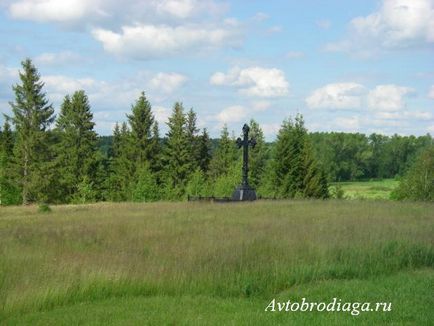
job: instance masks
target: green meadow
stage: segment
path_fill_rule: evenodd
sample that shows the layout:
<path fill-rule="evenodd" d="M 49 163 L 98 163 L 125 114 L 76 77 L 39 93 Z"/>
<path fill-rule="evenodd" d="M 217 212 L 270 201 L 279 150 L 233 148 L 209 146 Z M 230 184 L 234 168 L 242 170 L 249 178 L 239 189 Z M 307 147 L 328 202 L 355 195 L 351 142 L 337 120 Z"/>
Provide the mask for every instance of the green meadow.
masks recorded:
<path fill-rule="evenodd" d="M 37 207 L 5 207 L 0 209 L 0 324 L 63 325 L 79 324 L 152 325 L 335 325 L 363 324 L 428 325 L 434 320 L 434 204 L 385 201 L 296 200 L 292 201 L 263 201 L 236 204 L 188 203 L 110 204 L 53 206 L 51 212 L 38 212 Z M 349 312 L 264 312 L 273 298 L 279 301 L 329 302 L 334 298 L 347 302 L 392 302 L 392 311 L 371 311 L 353 315 Z"/>
<path fill-rule="evenodd" d="M 347 182 L 335 183 L 331 183 L 331 189 L 339 184 L 344 192 L 344 199 L 390 199 L 391 192 L 399 185 L 399 181 L 392 179 L 384 179 L 382 180 L 356 181 L 352 182 L 352 181 Z"/>

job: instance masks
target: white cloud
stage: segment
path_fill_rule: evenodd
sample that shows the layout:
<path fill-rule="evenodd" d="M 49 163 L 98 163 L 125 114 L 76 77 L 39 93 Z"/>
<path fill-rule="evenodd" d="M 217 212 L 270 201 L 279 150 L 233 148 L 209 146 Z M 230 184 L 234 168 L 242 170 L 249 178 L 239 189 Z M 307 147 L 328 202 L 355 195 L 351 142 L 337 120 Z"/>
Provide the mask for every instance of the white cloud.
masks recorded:
<path fill-rule="evenodd" d="M 282 32 L 283 30 L 284 29 L 280 26 L 277 25 L 273 26 L 267 29 L 267 33 L 269 34 L 273 34 Z"/>
<path fill-rule="evenodd" d="M 175 73 L 159 73 L 150 80 L 149 84 L 152 89 L 159 91 L 166 94 L 170 94 L 171 93 L 180 87 L 184 85 L 187 80 L 187 77 L 181 74 Z"/>
<path fill-rule="evenodd" d="M 434 85 L 432 85 L 430 90 L 428 94 L 428 97 L 432 99 L 434 99 Z"/>
<path fill-rule="evenodd" d="M 381 7 L 379 10 L 365 17 L 356 17 L 350 22 L 348 35 L 344 40 L 334 43 L 328 44 L 325 50 L 347 52 L 364 57 L 368 57 L 374 55 L 379 51 L 384 50 L 416 46 L 426 43 L 434 43 L 434 0 L 383 0 Z"/>
<path fill-rule="evenodd" d="M 242 69 L 236 67 L 232 69 L 227 73 L 218 72 L 212 75 L 209 82 L 213 85 L 224 86 L 222 85 L 233 86 L 239 88 L 240 95 L 241 94 L 249 96 L 268 97 L 280 97 L 289 95 L 289 84 L 286 79 L 283 71 L 275 68 L 263 68 L 258 66 Z"/>
<path fill-rule="evenodd" d="M 231 106 L 224 109 L 215 117 L 217 121 L 222 122 L 220 123 L 238 122 L 242 121 L 247 115 L 247 110 L 242 106 L 237 105 L 235 106 Z"/>
<path fill-rule="evenodd" d="M 98 10 L 101 1 L 77 0 L 64 0 L 60 1 L 56 0 L 22 0 L 11 4 L 9 8 L 10 13 L 14 18 L 23 19 L 41 22 L 51 21 L 60 23 L 74 21 L 78 20 L 92 13 L 95 14 L 102 13 Z"/>
<path fill-rule="evenodd" d="M 251 105 L 252 109 L 257 112 L 262 112 L 268 110 L 270 108 L 271 104 L 269 101 L 256 101 L 258 102 L 253 102 Z"/>
<path fill-rule="evenodd" d="M 361 123 L 360 118 L 356 116 L 352 116 L 354 117 L 338 117 L 334 119 L 333 124 L 334 125 L 336 129 L 340 130 L 356 132 L 360 129 Z"/>
<path fill-rule="evenodd" d="M 138 59 L 148 59 L 169 56 L 189 52 L 200 49 L 208 49 L 224 47 L 238 47 L 241 43 L 241 33 L 236 29 L 224 26 L 218 27 L 211 27 L 188 25 L 173 27 L 166 25 L 148 25 L 139 24 L 132 26 L 123 26 L 121 32 L 117 33 L 110 30 L 98 28 L 92 31 L 93 36 L 101 43 L 106 51 L 116 55 L 131 57 Z"/>
<path fill-rule="evenodd" d="M 44 65 L 57 66 L 67 64 L 83 62 L 83 58 L 80 55 L 70 51 L 62 51 L 64 52 L 52 53 L 43 53 L 36 57 L 34 59 L 35 64 L 39 66 L 40 65 Z"/>
<path fill-rule="evenodd" d="M 206 16 L 218 15 L 224 12 L 227 7 L 224 3 L 219 3 L 212 0 L 125 0 L 121 1 L 111 0 L 22 0 L 13 2 L 9 6 L 9 11 L 12 17 L 20 19 L 42 22 L 54 22 L 63 24 L 80 23 L 87 25 L 92 25 L 96 22 L 101 22 L 110 24 L 129 21 L 140 22 L 173 21 L 174 19 L 183 20 Z"/>
<path fill-rule="evenodd" d="M 312 109 L 353 109 L 361 107 L 362 100 L 361 96 L 364 88 L 361 84 L 349 82 L 351 83 L 338 83 L 328 84 L 314 91 L 306 100 L 307 106 Z"/>
<path fill-rule="evenodd" d="M 152 110 L 156 120 L 161 125 L 167 122 L 169 117 L 171 113 L 171 110 L 167 108 L 160 106 L 156 106 L 152 108 Z"/>
<path fill-rule="evenodd" d="M 281 126 L 281 124 L 277 123 L 263 123 L 265 124 L 260 124 L 261 129 L 262 128 L 264 135 L 268 137 L 275 136 L 278 132 Z"/>
<path fill-rule="evenodd" d="M 371 90 L 368 94 L 367 99 L 368 108 L 372 110 L 385 111 L 398 111 L 404 108 L 405 106 L 404 96 L 409 94 L 413 92 L 413 89 L 406 87 L 399 86 L 395 85 L 378 85 L 375 89 Z"/>

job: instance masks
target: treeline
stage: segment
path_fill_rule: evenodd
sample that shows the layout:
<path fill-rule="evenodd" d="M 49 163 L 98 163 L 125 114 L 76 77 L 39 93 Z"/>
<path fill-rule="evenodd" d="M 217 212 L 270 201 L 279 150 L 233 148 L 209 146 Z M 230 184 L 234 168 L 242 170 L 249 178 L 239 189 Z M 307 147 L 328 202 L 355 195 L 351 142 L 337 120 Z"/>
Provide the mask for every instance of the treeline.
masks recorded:
<path fill-rule="evenodd" d="M 133 105 L 124 122 L 115 125 L 111 147 L 106 140 L 99 143 L 88 98 L 83 89 L 65 96 L 57 119 L 52 105 L 47 100 L 39 74 L 31 60 L 27 59 L 22 64 L 19 83 L 13 86 L 15 100 L 11 102 L 12 114 L 6 117 L 0 136 L 0 204 L 57 203 L 82 203 L 100 201 L 147 201 L 184 199 L 187 195 L 220 196 L 230 196 L 233 190 L 241 181 L 241 151 L 237 150 L 234 138 L 224 126 L 217 146 L 214 150 L 206 128 L 200 131 L 196 123 L 196 114 L 193 109 L 186 111 L 181 103 L 175 103 L 167 125 L 168 131 L 164 137 L 160 137 L 158 124 L 155 120 L 151 105 L 143 92 Z M 250 182 L 262 196 L 282 198 L 327 198 L 329 194 L 326 174 L 317 160 L 302 117 L 298 115 L 293 119 L 284 120 L 273 149 L 265 143 L 263 132 L 257 122 L 250 121 L 251 135 L 256 138 L 257 146 L 250 151 Z M 98 147 L 103 144 L 103 151 Z"/>
<path fill-rule="evenodd" d="M 320 160 L 321 165 L 327 175 L 328 181 L 348 181 L 402 177 L 407 171 L 424 149 L 434 144 L 433 138 L 428 134 L 424 136 L 417 137 L 413 136 L 401 136 L 397 135 L 389 136 L 374 133 L 368 136 L 358 133 L 344 133 L 338 132 L 324 133 L 316 132 L 310 134 L 311 142 L 314 144 L 315 154 Z"/>

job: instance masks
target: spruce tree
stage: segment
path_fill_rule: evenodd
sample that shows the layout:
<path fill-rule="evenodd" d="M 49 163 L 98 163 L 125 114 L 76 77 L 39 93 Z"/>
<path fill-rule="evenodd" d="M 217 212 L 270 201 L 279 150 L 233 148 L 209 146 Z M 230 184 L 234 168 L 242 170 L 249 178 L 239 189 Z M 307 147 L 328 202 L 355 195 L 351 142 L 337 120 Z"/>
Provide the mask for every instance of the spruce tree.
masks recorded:
<path fill-rule="evenodd" d="M 134 169 L 135 171 L 134 151 L 131 140 L 131 135 L 125 122 L 119 127 L 117 123 L 114 129 L 113 142 L 113 156 L 110 164 L 109 191 L 109 199 L 115 201 L 125 201 L 131 199 L 132 186 L 134 188 Z"/>
<path fill-rule="evenodd" d="M 80 190 L 84 190 L 87 193 L 83 196 L 90 199 L 89 190 L 94 184 L 96 178 L 98 161 L 97 160 L 97 135 L 94 129 L 93 115 L 90 108 L 88 98 L 84 91 L 81 90 L 74 93 L 72 97 L 66 96 L 62 105 L 60 113 L 56 123 L 56 130 L 58 133 L 59 141 L 56 147 L 59 176 L 59 182 L 65 199 L 68 201 L 75 197 L 80 197 Z M 82 202 L 82 199 L 76 199 L 76 201 Z"/>
<path fill-rule="evenodd" d="M 188 142 L 190 161 L 190 166 L 192 170 L 196 170 L 199 165 L 199 139 L 198 135 L 199 130 L 197 127 L 197 117 L 195 112 L 191 108 L 186 115 L 186 133 Z"/>
<path fill-rule="evenodd" d="M 164 156 L 163 160 L 164 164 L 164 170 L 167 195 L 170 199 L 178 199 L 184 195 L 186 183 L 187 183 L 191 172 L 191 165 L 190 150 L 186 125 L 186 117 L 184 113 L 184 109 L 181 103 L 177 102 L 174 106 L 171 117 L 169 117 L 168 125 L 169 129 L 166 135 L 167 139 L 164 150 Z"/>
<path fill-rule="evenodd" d="M 12 131 L 9 123 L 6 118 L 2 131 L 0 131 L 0 205 L 7 205 L 18 204 L 20 201 L 20 192 L 17 186 L 15 185 L 13 177 L 12 162 L 13 155 L 14 139 Z"/>
<path fill-rule="evenodd" d="M 313 151 L 308 140 L 306 128 L 304 126 L 304 121 L 302 115 L 297 115 L 294 122 L 291 118 L 284 121 L 278 135 L 275 147 L 275 151 L 273 163 L 274 167 L 274 186 L 277 190 L 275 195 L 285 198 L 303 197 L 328 198 L 328 188 L 325 174 L 319 169 L 318 164 L 313 156 Z"/>
<path fill-rule="evenodd" d="M 150 158 L 149 167 L 151 171 L 155 176 L 157 183 L 160 183 L 162 169 L 161 158 L 161 154 L 162 148 L 160 140 L 159 129 L 158 121 L 154 121 L 152 128 L 152 134 L 149 147 Z"/>
<path fill-rule="evenodd" d="M 259 125 L 253 118 L 250 122 L 250 136 L 255 139 L 256 143 L 255 147 L 249 149 L 249 183 L 255 188 L 259 187 L 263 174 L 264 174 L 267 157 L 267 153 L 265 141 L 263 132 Z"/>
<path fill-rule="evenodd" d="M 204 128 L 202 133 L 199 137 L 198 142 L 198 156 L 197 158 L 199 167 L 202 172 L 206 174 L 208 172 L 210 163 L 212 157 L 211 152 L 211 142 L 206 128 Z"/>
<path fill-rule="evenodd" d="M 16 133 L 16 140 L 14 152 L 17 174 L 18 175 L 17 182 L 21 188 L 22 203 L 27 204 L 32 201 L 46 201 L 50 199 L 47 195 L 52 181 L 50 170 L 51 150 L 47 130 L 55 118 L 53 106 L 49 104 L 43 89 L 44 84 L 40 79 L 40 75 L 30 59 L 26 59 L 22 64 L 23 71 L 19 73 L 20 83 L 12 87 L 15 94 L 15 101 L 10 103 L 12 109 L 13 115 L 11 119 L 15 127 Z"/>
<path fill-rule="evenodd" d="M 221 132 L 221 136 L 219 141 L 218 146 L 214 153 L 210 163 L 210 167 L 209 172 L 211 178 L 214 179 L 218 178 L 219 176 L 227 174 L 236 161 L 237 157 L 237 151 L 234 139 L 231 139 L 226 125 L 225 124 Z"/>
<path fill-rule="evenodd" d="M 133 151 L 132 155 L 136 164 L 136 169 L 140 169 L 144 164 L 145 162 L 149 162 L 151 159 L 152 128 L 154 123 L 154 119 L 150 102 L 147 99 L 143 91 L 136 102 L 132 107 L 132 114 L 127 115 L 128 121 L 130 127 L 131 139 L 134 145 Z"/>

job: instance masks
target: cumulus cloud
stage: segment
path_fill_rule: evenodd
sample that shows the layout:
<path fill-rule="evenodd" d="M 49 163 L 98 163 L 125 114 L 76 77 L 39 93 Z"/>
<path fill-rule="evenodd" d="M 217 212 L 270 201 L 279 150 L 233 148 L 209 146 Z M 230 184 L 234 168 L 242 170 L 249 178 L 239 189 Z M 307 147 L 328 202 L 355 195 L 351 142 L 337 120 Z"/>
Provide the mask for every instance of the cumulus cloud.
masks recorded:
<path fill-rule="evenodd" d="M 184 85 L 187 80 L 187 77 L 181 74 L 175 73 L 159 73 L 150 80 L 149 84 L 152 89 L 157 90 L 168 95 L 180 87 Z"/>
<path fill-rule="evenodd" d="M 99 7 L 102 1 L 88 0 L 64 0 L 60 1 L 54 0 L 20 0 L 22 1 L 15 2 L 10 5 L 9 10 L 11 16 L 15 18 L 43 22 L 47 21 L 64 23 L 78 20 L 92 13 L 95 14 L 103 14 Z"/>
<path fill-rule="evenodd" d="M 350 82 L 348 83 L 336 83 L 328 84 L 314 91 L 306 100 L 307 106 L 312 109 L 353 109 L 360 108 L 362 101 L 361 96 L 364 90 L 363 86 L 357 83 Z"/>
<path fill-rule="evenodd" d="M 382 50 L 386 50 L 409 47 L 434 42 L 434 0 L 383 0 L 382 4 L 379 10 L 365 17 L 357 17 L 352 20 L 349 25 L 348 36 L 341 41 L 327 45 L 325 50 L 334 51 L 340 51 L 352 53 L 366 57 L 371 56 Z"/>
<path fill-rule="evenodd" d="M 189 52 L 200 49 L 208 49 L 224 47 L 237 47 L 241 45 L 242 36 L 238 30 L 223 26 L 221 27 L 188 25 L 184 25 L 173 27 L 166 25 L 154 25 L 139 24 L 132 26 L 123 26 L 119 33 L 110 30 L 98 28 L 92 31 L 94 38 L 100 42 L 106 51 L 116 55 L 132 57 L 138 59 L 149 59 Z"/>
<path fill-rule="evenodd" d="M 38 66 L 41 65 L 56 66 L 68 64 L 75 63 L 83 62 L 84 59 L 78 54 L 70 51 L 62 51 L 64 52 L 52 53 L 43 53 L 34 58 L 34 61 Z"/>
<path fill-rule="evenodd" d="M 224 109 L 216 115 L 216 120 L 222 123 L 237 122 L 239 122 L 243 120 L 247 115 L 247 111 L 243 106 L 235 105 L 236 106 L 231 106 Z"/>
<path fill-rule="evenodd" d="M 368 108 L 372 110 L 385 111 L 398 111 L 404 108 L 405 106 L 404 96 L 412 93 L 413 89 L 406 87 L 399 86 L 395 85 L 378 85 L 372 90 L 368 93 L 367 100 Z"/>
<path fill-rule="evenodd" d="M 12 17 L 16 18 L 41 22 L 72 23 L 92 24 L 96 22 L 107 24 L 120 23 L 124 23 L 127 21 L 147 22 L 152 21 L 152 22 L 177 19 L 182 20 L 197 17 L 222 14 L 226 9 L 226 5 L 212 0 L 151 0 L 147 1 L 137 0 L 125 0 L 121 2 L 114 0 L 65 0 L 61 1 L 55 0 L 19 0 L 21 1 L 11 2 L 9 6 L 9 11 Z"/>
<path fill-rule="evenodd" d="M 236 67 L 232 69 L 227 73 L 218 72 L 212 75 L 209 82 L 213 85 L 222 86 L 233 86 L 239 88 L 239 93 L 247 96 L 268 97 L 280 97 L 289 95 L 289 84 L 283 71 L 275 68 L 263 68 L 258 66 L 242 69 Z"/>

